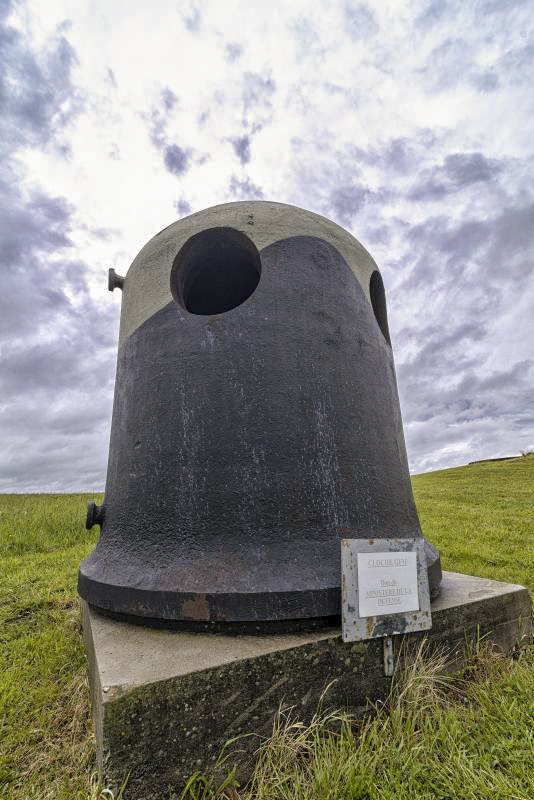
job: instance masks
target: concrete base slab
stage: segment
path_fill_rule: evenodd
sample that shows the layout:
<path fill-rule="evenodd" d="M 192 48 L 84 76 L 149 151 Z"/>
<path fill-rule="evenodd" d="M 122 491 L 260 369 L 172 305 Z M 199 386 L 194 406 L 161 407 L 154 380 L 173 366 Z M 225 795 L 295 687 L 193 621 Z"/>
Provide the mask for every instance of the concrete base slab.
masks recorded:
<path fill-rule="evenodd" d="M 169 796 L 169 787 L 178 791 L 193 772 L 212 768 L 225 741 L 241 734 L 255 734 L 239 741 L 239 752 L 230 764 L 237 763 L 240 776 L 248 775 L 259 740 L 271 732 L 273 718 L 281 704 L 295 706 L 295 715 L 304 722 L 310 719 L 326 686 L 334 681 L 328 693 L 328 706 L 360 712 L 368 699 L 382 699 L 389 689 L 390 679 L 384 677 L 382 643 L 379 639 L 349 644 L 342 641 L 340 629 L 264 636 L 234 636 L 219 634 L 187 633 L 136 626 L 102 617 L 82 602 L 83 625 L 88 657 L 99 770 L 105 780 L 117 786 L 129 774 L 126 798 L 149 800 Z M 446 645 L 455 664 L 460 661 L 467 642 L 485 636 L 507 653 L 527 639 L 531 630 L 531 603 L 528 591 L 520 586 L 445 571 L 440 597 L 432 603 L 433 628 L 426 634 L 433 643 Z M 424 634 L 394 637 L 397 650 L 402 639 L 417 640 Z"/>

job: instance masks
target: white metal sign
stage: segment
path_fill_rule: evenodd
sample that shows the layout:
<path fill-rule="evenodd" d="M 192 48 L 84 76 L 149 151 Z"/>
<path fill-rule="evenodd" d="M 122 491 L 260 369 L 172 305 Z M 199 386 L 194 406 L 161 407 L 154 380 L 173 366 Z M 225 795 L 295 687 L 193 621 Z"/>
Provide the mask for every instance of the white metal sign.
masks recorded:
<path fill-rule="evenodd" d="M 417 577 L 417 556 L 416 551 L 401 553 L 385 552 L 357 554 L 358 574 L 358 593 L 359 617 L 381 616 L 396 613 L 419 610 L 418 584 Z"/>
<path fill-rule="evenodd" d="M 401 539 L 397 538 L 382 539 L 342 539 L 341 544 L 342 576 L 342 618 L 343 640 L 355 641 L 425 630 L 432 627 L 426 557 L 424 551 L 424 540 L 420 538 Z"/>

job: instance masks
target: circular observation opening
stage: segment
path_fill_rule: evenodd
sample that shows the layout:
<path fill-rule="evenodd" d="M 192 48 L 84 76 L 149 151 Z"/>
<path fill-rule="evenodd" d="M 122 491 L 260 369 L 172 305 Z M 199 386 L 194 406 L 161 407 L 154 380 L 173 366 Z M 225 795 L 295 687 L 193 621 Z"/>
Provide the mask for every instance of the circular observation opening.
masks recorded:
<path fill-rule="evenodd" d="M 171 291 L 174 299 L 182 307 L 191 313 L 199 315 L 211 315 L 224 313 L 242 304 L 254 291 L 259 283 L 261 272 L 261 262 L 259 252 L 251 240 L 239 231 L 231 228 L 220 227 L 208 229 L 193 236 L 184 244 L 175 258 L 171 272 Z"/>
<path fill-rule="evenodd" d="M 370 298 L 375 317 L 381 331 L 387 343 L 391 346 L 387 315 L 385 292 L 383 282 L 379 272 L 376 269 L 372 274 L 370 280 Z"/>

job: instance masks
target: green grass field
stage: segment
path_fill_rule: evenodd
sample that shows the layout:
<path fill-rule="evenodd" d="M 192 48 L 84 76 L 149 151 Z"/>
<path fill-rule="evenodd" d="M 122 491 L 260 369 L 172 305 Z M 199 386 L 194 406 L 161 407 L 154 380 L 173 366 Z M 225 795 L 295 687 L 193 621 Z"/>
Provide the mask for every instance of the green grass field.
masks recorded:
<path fill-rule="evenodd" d="M 342 719 L 334 735 L 328 720 L 318 720 L 310 729 L 284 727 L 283 721 L 261 757 L 252 787 L 226 796 L 260 800 L 323 800 L 464 799 L 532 800 L 534 793 L 534 659 L 528 654 L 517 660 L 501 660 L 488 667 L 477 667 L 475 678 L 439 689 L 439 681 L 425 682 L 425 666 L 411 685 L 411 693 L 356 730 Z M 112 797 L 97 785 L 76 588 L 78 562 L 93 548 L 97 534 L 83 530 L 88 495 L 4 495 L 0 499 L 0 797 L 10 800 L 67 800 Z M 424 534 L 440 548 L 444 568 L 523 584 L 534 590 L 534 457 L 488 463 L 414 476 L 413 483 Z M 197 781 L 189 796 L 201 796 L 202 782 Z M 206 790 L 206 799 L 218 793 Z"/>

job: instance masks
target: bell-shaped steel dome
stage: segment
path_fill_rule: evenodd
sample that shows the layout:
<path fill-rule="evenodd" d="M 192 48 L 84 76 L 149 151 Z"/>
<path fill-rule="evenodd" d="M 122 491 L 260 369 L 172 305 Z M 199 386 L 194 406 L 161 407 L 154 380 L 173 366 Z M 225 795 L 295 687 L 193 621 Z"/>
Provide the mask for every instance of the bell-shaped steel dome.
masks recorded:
<path fill-rule="evenodd" d="M 345 230 L 318 215 L 288 205 L 266 202 L 242 202 L 216 206 L 183 219 L 160 232 L 140 251 L 122 282 L 114 274 L 112 284 L 124 290 L 107 481 L 103 507 L 90 509 L 89 521 L 101 524 L 101 539 L 79 570 L 79 592 L 95 609 L 154 624 L 212 628 L 236 625 L 242 630 L 329 622 L 340 614 L 340 538 L 421 537 L 408 469 L 382 280 L 372 256 Z M 441 573 L 438 551 L 425 544 L 431 595 L 438 593 Z"/>

